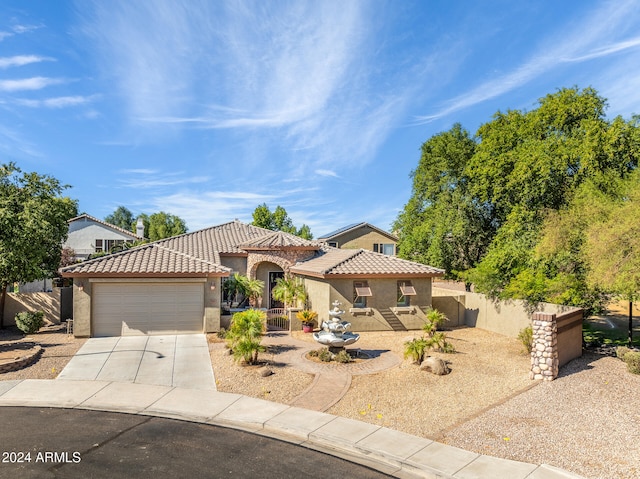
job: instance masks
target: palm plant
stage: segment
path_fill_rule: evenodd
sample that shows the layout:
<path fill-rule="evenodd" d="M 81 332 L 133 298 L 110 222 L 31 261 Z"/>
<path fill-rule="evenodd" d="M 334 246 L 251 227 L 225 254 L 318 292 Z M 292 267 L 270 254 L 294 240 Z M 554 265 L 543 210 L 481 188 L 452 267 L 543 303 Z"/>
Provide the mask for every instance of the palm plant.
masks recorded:
<path fill-rule="evenodd" d="M 229 330 L 226 334 L 227 345 L 232 349 L 235 361 L 243 361 L 249 364 L 256 364 L 258 360 L 258 353 L 266 349 L 261 345 L 262 335 L 266 328 L 265 326 L 266 316 L 264 312 L 255 309 L 251 309 L 234 314 Z"/>
<path fill-rule="evenodd" d="M 405 359 L 411 357 L 415 363 L 420 363 L 423 361 L 425 353 L 429 346 L 428 342 L 425 338 L 421 337 L 419 338 L 414 338 L 413 340 L 405 342 L 405 348 L 404 355 Z"/>
<path fill-rule="evenodd" d="M 293 276 L 288 275 L 282 278 L 278 278 L 275 285 L 272 290 L 272 296 L 274 300 L 282 302 L 285 309 L 292 306 L 297 302 L 305 302 L 307 298 L 307 293 L 304 284 L 300 279 Z"/>
<path fill-rule="evenodd" d="M 241 292 L 248 300 L 251 307 L 255 308 L 263 294 L 264 288 L 264 282 L 257 279 L 251 279 L 245 276 L 235 273 L 233 279 L 232 287 L 234 287 L 236 291 Z"/>

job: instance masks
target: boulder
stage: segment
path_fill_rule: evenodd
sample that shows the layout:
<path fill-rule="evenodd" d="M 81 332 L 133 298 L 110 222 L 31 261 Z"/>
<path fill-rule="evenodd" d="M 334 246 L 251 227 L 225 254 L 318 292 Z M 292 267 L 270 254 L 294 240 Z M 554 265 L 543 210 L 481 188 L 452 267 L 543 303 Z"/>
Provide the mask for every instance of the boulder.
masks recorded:
<path fill-rule="evenodd" d="M 265 367 L 260 368 L 259 373 L 261 377 L 267 377 L 273 374 L 273 371 L 269 368 L 265 366 Z"/>
<path fill-rule="evenodd" d="M 439 358 L 428 356 L 420 365 L 420 369 L 426 371 L 431 372 L 437 375 L 445 375 L 449 373 L 450 369 L 445 361 Z"/>

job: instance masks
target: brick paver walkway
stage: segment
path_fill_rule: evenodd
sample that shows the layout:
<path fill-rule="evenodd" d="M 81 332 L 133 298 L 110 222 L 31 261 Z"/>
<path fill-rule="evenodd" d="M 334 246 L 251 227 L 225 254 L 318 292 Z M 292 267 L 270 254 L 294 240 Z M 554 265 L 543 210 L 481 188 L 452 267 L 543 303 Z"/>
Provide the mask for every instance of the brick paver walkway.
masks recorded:
<path fill-rule="evenodd" d="M 317 411 L 326 411 L 343 397 L 349 389 L 353 375 L 373 374 L 397 366 L 402 360 L 390 351 L 375 351 L 361 350 L 369 355 L 370 359 L 347 364 L 335 363 L 318 363 L 305 358 L 306 353 L 313 349 L 317 349 L 321 345 L 298 340 L 285 333 L 277 332 L 272 332 L 265 335 L 262 344 L 283 349 L 278 354 L 278 361 L 305 372 L 316 375 L 310 386 L 297 397 L 291 401 L 290 405 Z"/>

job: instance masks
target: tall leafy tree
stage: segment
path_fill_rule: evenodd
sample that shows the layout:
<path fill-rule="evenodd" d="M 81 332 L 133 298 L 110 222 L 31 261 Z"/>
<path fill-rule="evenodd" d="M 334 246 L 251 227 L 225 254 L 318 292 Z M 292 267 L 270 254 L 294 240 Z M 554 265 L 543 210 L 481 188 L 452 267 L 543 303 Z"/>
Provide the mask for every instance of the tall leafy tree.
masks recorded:
<path fill-rule="evenodd" d="M 62 193 L 67 187 L 51 176 L 23 172 L 13 163 L 0 165 L 0 327 L 4 327 L 4 308 L 8 285 L 17 282 L 28 282 L 53 276 L 58 270 L 61 260 L 62 244 L 68 234 L 68 225 L 67 220 L 77 215 L 77 202 L 67 197 L 63 197 Z"/>
<path fill-rule="evenodd" d="M 309 225 L 303 224 L 298 230 L 294 225 L 292 220 L 286 211 L 282 206 L 278 205 L 273 213 L 265 203 L 256 207 L 252 215 L 253 219 L 252 225 L 275 231 L 281 231 L 299 236 L 305 239 L 313 239 Z"/>
<path fill-rule="evenodd" d="M 187 231 L 186 222 L 177 216 L 163 212 L 158 212 L 149 216 L 148 221 L 148 235 L 145 231 L 145 237 L 148 237 L 150 241 L 154 241 L 186 233 Z"/>
<path fill-rule="evenodd" d="M 111 214 L 105 217 L 104 221 L 108 223 L 119 227 L 128 231 L 132 231 L 132 224 L 134 224 L 134 215 L 129 209 L 124 206 L 118 206 L 116 210 Z"/>
<path fill-rule="evenodd" d="M 640 213 L 640 175 L 637 171 L 625 183 L 624 195 L 608 212 L 601 221 L 596 221 L 588 228 L 585 249 L 589 264 L 588 280 L 592 284 L 612 293 L 629 302 L 629 346 L 632 346 L 633 336 L 633 324 L 632 303 L 640 298 L 640 224 L 638 220 Z"/>
<path fill-rule="evenodd" d="M 411 174 L 413 182 L 411 198 L 392 227 L 399 235 L 399 256 L 444 268 L 447 272 L 448 277 L 459 278 L 460 273 L 475 266 L 482 257 L 493 237 L 492 212 L 490 205 L 476 200 L 468 192 L 468 177 L 464 170 L 476 151 L 476 143 L 459 123 L 448 131 L 435 135 L 422 145 L 419 165 Z"/>

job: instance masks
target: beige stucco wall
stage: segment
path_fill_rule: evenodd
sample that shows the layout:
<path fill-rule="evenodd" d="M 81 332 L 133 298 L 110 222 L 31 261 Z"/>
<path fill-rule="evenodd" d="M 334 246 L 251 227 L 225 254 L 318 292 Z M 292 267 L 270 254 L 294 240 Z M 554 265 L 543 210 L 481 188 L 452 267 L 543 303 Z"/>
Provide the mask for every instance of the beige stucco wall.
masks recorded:
<path fill-rule="evenodd" d="M 338 247 L 344 249 L 360 249 L 360 248 L 373 251 L 373 244 L 377 243 L 392 244 L 397 244 L 397 242 L 386 236 L 381 234 L 369 227 L 363 227 L 350 231 L 346 232 L 330 240 L 338 242 Z"/>
<path fill-rule="evenodd" d="M 90 337 L 91 333 L 91 299 L 92 283 L 87 279 L 75 279 L 73 287 L 73 301 L 74 305 L 73 310 L 74 317 L 73 326 L 73 332 L 75 337 Z"/>
<path fill-rule="evenodd" d="M 521 330 L 531 325 L 531 316 L 534 311 L 546 312 L 559 314 L 574 310 L 575 307 L 559 305 L 548 303 L 539 303 L 533 306 L 523 300 L 495 301 L 480 293 L 463 292 L 442 288 L 433 288 L 433 306 L 447 307 L 445 314 L 453 316 L 456 309 L 460 312 L 464 309 L 464 320 L 461 324 L 479 328 L 516 338 Z M 458 307 L 453 306 L 453 301 L 458 302 Z"/>
<path fill-rule="evenodd" d="M 219 331 L 221 326 L 221 309 L 220 300 L 221 278 L 209 278 L 204 285 L 204 331 L 207 333 Z M 213 284 L 214 289 L 210 288 Z"/>
<path fill-rule="evenodd" d="M 354 311 L 352 307 L 353 295 L 353 279 L 337 279 L 327 280 L 311 278 L 306 278 L 305 283 L 308 292 L 311 308 L 318 313 L 320 323 L 329 318 L 328 312 L 332 307 L 333 301 L 337 300 L 342 303 L 341 308 L 346 311 L 342 319 L 352 323 L 351 331 L 377 331 L 392 330 L 389 324 L 384 318 L 382 312 L 393 315 L 392 311 L 397 305 L 397 279 L 369 279 L 368 284 L 372 291 L 373 296 L 367 298 L 367 309 Z M 431 278 L 426 278 L 411 280 L 417 294 L 411 298 L 412 312 L 397 312 L 394 316 L 408 329 L 413 330 L 420 329 L 425 319 L 424 311 L 431 305 Z"/>
<path fill-rule="evenodd" d="M 242 275 L 246 275 L 247 269 L 247 258 L 245 257 L 229 256 L 225 256 L 221 255 L 220 259 L 223 266 L 229 267 L 232 271 L 237 272 Z"/>
<path fill-rule="evenodd" d="M 22 293 L 7 293 L 4 314 L 4 325 L 15 325 L 15 316 L 18 312 L 27 311 L 43 311 L 45 314 L 45 320 L 51 323 L 60 323 L 60 289 L 54 288 L 52 292 Z"/>

